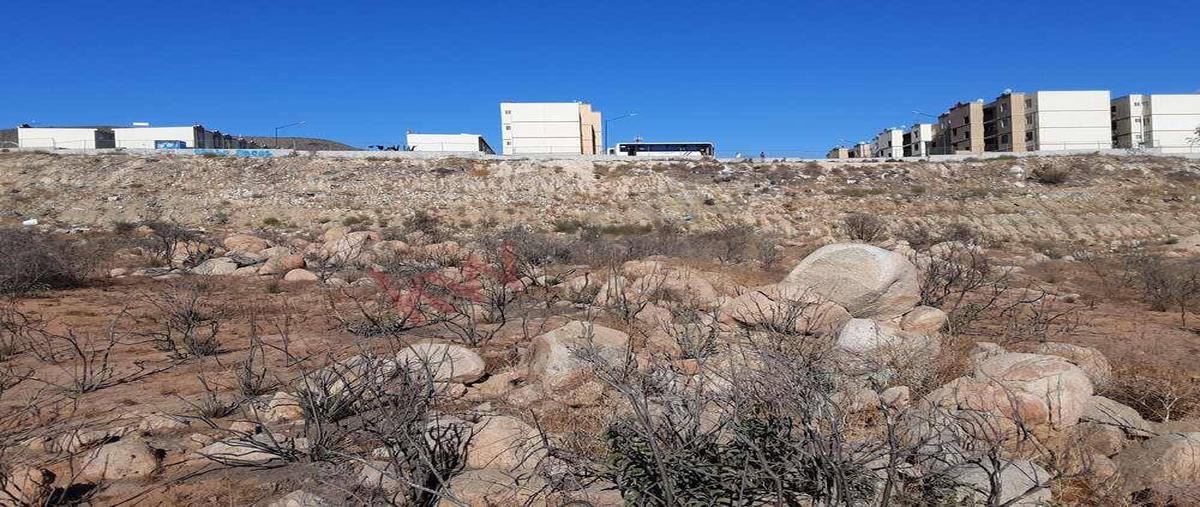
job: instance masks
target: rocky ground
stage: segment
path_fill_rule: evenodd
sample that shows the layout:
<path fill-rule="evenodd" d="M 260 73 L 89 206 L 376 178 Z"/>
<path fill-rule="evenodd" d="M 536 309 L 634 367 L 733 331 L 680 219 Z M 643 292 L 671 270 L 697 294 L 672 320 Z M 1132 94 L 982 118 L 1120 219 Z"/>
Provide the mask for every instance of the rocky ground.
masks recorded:
<path fill-rule="evenodd" d="M 886 163 L 860 165 L 628 164 L 438 161 L 96 157 L 3 154 L 0 170 L 12 223 L 38 218 L 35 226 L 0 231 L 0 286 L 6 297 L 0 323 L 0 504 L 460 505 L 779 504 L 1190 505 L 1200 501 L 1200 334 L 1193 314 L 1199 290 L 1196 163 L 1177 159 L 1077 157 L 940 164 Z"/>
<path fill-rule="evenodd" d="M 9 191 L 0 198 L 0 210 L 11 220 L 32 218 L 65 226 L 93 226 L 150 218 L 176 220 L 188 225 L 240 229 L 264 227 L 305 229 L 346 220 L 393 225 L 421 209 L 464 229 L 485 229 L 493 224 L 525 223 L 547 229 L 573 222 L 615 227 L 669 223 L 693 229 L 711 229 L 729 222 L 751 223 L 763 231 L 799 238 L 831 240 L 837 220 L 847 211 L 865 211 L 923 225 L 952 222 L 968 222 L 997 241 L 1027 242 L 1037 239 L 1094 244 L 1112 241 L 1158 239 L 1197 233 L 1196 181 L 1200 176 L 1200 161 L 1168 158 L 1079 156 L 945 163 L 924 162 L 844 164 L 814 163 L 728 163 L 539 161 L 482 161 L 451 158 L 427 161 L 386 159 L 334 160 L 299 156 L 273 159 L 110 155 L 88 156 L 0 153 L 0 184 Z M 1034 174 L 1047 168 L 1069 172 L 1066 182 L 1051 186 L 1039 184 Z"/>

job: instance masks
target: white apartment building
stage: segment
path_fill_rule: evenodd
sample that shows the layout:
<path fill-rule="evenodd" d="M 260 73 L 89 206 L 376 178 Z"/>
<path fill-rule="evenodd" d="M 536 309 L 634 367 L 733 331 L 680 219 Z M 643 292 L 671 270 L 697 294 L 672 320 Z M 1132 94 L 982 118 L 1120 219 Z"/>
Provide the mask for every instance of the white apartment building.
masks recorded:
<path fill-rule="evenodd" d="M 850 149 L 850 158 L 872 158 L 873 154 L 873 144 L 862 141 Z"/>
<path fill-rule="evenodd" d="M 878 133 L 872 146 L 872 152 L 874 157 L 883 158 L 900 158 L 904 156 L 904 150 L 903 131 L 898 128 L 890 128 Z"/>
<path fill-rule="evenodd" d="M 17 130 L 19 148 L 50 149 L 87 149 L 110 148 L 115 147 L 113 130 L 106 127 L 36 127 L 20 126 Z"/>
<path fill-rule="evenodd" d="M 903 156 L 908 157 L 925 157 L 931 154 L 934 141 L 934 125 L 929 123 L 919 123 L 911 126 L 903 135 Z"/>
<path fill-rule="evenodd" d="M 490 154 L 494 154 L 493 150 L 481 135 L 464 133 L 460 134 L 438 134 L 408 133 L 405 138 L 408 151 L 423 152 L 470 152 Z"/>
<path fill-rule="evenodd" d="M 199 125 L 178 127 L 152 127 L 146 126 L 118 128 L 112 129 L 116 136 L 116 148 L 144 149 L 175 148 L 193 149 L 198 148 L 214 149 L 237 148 L 245 147 L 245 142 L 217 131 L 210 131 Z"/>
<path fill-rule="evenodd" d="M 1144 148 L 1170 153 L 1200 152 L 1200 141 L 1196 130 L 1200 127 L 1200 94 L 1132 94 L 1112 100 L 1111 113 L 1114 147 L 1127 149 Z"/>
<path fill-rule="evenodd" d="M 1025 136 L 1028 151 L 1049 151 L 1111 149 L 1112 145 L 1112 130 L 1109 91 L 1040 91 L 1025 94 L 1026 131 Z"/>
<path fill-rule="evenodd" d="M 503 154 L 558 154 L 591 155 L 603 153 L 604 142 L 601 127 L 601 112 L 592 111 L 590 104 L 573 102 L 563 103 L 527 103 L 505 102 L 500 104 L 501 116 L 502 150 Z"/>

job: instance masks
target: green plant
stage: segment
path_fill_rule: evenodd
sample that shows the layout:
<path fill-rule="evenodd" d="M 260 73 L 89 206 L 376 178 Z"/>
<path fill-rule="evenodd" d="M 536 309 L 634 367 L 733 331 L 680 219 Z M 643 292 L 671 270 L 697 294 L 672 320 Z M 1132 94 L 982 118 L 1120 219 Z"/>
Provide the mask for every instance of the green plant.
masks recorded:
<path fill-rule="evenodd" d="M 277 227 L 282 225 L 282 221 L 278 218 L 271 216 L 273 217 L 267 217 L 262 220 L 263 225 L 271 227 Z"/>

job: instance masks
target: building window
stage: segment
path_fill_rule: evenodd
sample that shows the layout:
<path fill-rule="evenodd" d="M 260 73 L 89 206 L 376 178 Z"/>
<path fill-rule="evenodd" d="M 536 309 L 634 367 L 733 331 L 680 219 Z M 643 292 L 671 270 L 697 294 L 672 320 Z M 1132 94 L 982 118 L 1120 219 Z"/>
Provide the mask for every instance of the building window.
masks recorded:
<path fill-rule="evenodd" d="M 1032 141 L 1034 136 L 1032 131 L 1028 132 L 1026 132 L 1026 136 L 1025 137 L 1026 141 Z"/>
<path fill-rule="evenodd" d="M 506 110 L 505 109 L 504 114 L 508 115 L 511 114 L 511 110 Z"/>
<path fill-rule="evenodd" d="M 511 130 L 511 125 L 505 125 L 505 130 Z"/>

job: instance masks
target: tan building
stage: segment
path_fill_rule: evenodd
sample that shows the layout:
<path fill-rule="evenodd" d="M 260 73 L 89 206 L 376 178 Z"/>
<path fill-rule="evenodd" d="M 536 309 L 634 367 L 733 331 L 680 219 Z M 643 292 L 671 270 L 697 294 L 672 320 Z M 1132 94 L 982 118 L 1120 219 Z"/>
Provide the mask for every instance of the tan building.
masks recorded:
<path fill-rule="evenodd" d="M 984 137 L 983 114 L 984 104 L 981 100 L 967 103 L 958 102 L 946 112 L 939 116 L 940 142 L 935 145 L 935 154 L 975 154 L 984 152 Z"/>
<path fill-rule="evenodd" d="M 582 103 L 580 106 L 580 125 L 581 147 L 584 155 L 589 155 L 602 154 L 604 151 L 604 143 L 602 127 L 602 114 L 598 111 L 593 111 L 590 104 Z"/>
<path fill-rule="evenodd" d="M 851 157 L 851 150 L 848 148 L 839 146 L 832 149 L 827 153 L 826 158 L 829 159 L 847 159 Z"/>
<path fill-rule="evenodd" d="M 500 104 L 501 114 L 502 150 L 504 154 L 541 154 L 591 155 L 603 153 L 602 115 L 586 103 L 524 103 L 506 102 Z"/>
<path fill-rule="evenodd" d="M 984 150 L 988 152 L 1027 152 L 1026 135 L 1026 121 L 1025 94 L 1019 93 L 1006 92 L 983 107 L 983 126 Z"/>
<path fill-rule="evenodd" d="M 850 149 L 850 158 L 873 158 L 873 144 L 865 142 L 860 142 L 854 147 Z"/>

